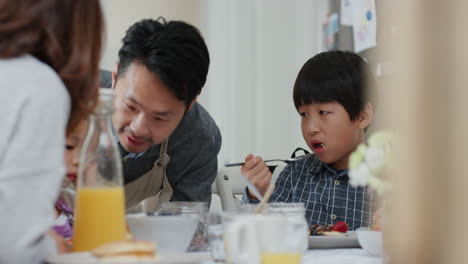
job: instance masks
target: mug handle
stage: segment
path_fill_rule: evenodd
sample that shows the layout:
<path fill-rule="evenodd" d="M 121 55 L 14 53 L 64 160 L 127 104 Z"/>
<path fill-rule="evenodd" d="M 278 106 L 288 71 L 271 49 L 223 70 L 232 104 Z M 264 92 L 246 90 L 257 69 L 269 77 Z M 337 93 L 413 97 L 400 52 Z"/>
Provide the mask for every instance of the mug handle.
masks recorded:
<path fill-rule="evenodd" d="M 242 219 L 234 222 L 228 225 L 226 232 L 225 240 L 226 256 L 227 263 L 240 263 L 255 264 L 260 263 L 259 248 L 256 240 L 255 221 L 252 219 Z"/>

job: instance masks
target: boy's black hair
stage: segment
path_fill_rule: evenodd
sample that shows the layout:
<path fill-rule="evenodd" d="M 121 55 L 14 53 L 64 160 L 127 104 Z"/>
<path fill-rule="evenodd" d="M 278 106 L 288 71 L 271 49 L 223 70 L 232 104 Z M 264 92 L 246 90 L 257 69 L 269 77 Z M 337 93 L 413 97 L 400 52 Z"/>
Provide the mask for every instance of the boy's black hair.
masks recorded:
<path fill-rule="evenodd" d="M 358 55 L 354 53 L 345 51 L 330 51 L 318 54 L 307 61 L 301 69 L 295 81 L 293 95 L 294 103 L 297 110 L 302 105 L 318 103 L 326 103 L 335 101 L 341 104 L 347 112 L 351 120 L 356 120 L 364 109 L 365 105 L 369 102 L 367 87 L 373 85 L 365 78 L 372 78 L 368 72 L 367 63 Z"/>
<path fill-rule="evenodd" d="M 124 38 L 122 39 L 123 45 L 119 51 L 119 61 L 117 73 L 117 78 L 125 73 L 129 65 L 133 62 L 139 62 L 146 66 L 148 70 L 156 74 L 161 81 L 172 91 L 179 100 L 184 101 L 187 107 L 200 92 L 206 81 L 210 61 L 208 49 L 202 36 L 198 29 L 193 26 L 181 21 L 173 21 L 167 22 L 164 18 L 160 17 L 156 20 L 150 19 L 145 19 L 138 22 L 133 25 L 128 29 Z"/>

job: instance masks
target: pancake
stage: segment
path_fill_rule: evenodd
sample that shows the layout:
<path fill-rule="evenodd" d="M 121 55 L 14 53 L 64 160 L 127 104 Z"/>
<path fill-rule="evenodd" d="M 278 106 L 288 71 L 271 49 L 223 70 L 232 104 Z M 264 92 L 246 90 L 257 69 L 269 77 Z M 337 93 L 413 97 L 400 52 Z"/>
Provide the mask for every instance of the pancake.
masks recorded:
<path fill-rule="evenodd" d="M 151 260 L 156 260 L 156 247 L 154 243 L 149 241 L 127 240 L 122 240 L 124 241 L 119 241 L 107 243 L 96 248 L 91 251 L 94 256 L 101 260 L 110 261 L 132 261 L 136 260 L 140 261 Z"/>

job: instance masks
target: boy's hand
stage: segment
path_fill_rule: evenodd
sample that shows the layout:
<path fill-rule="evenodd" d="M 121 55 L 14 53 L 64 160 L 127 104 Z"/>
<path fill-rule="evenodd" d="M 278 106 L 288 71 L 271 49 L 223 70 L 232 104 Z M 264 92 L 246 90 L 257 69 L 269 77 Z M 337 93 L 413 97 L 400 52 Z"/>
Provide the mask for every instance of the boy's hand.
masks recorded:
<path fill-rule="evenodd" d="M 248 178 L 251 182 L 259 191 L 263 195 L 264 195 L 271 181 L 272 174 L 266 164 L 261 157 L 257 156 L 255 157 L 250 153 L 245 159 L 245 164 L 241 168 L 241 173 Z M 254 195 L 252 194 L 249 189 L 248 196 L 251 198 L 259 199 Z"/>
<path fill-rule="evenodd" d="M 376 230 L 377 231 L 382 230 L 382 218 L 383 210 L 384 209 L 380 208 L 373 214 L 372 219 L 372 230 Z"/>

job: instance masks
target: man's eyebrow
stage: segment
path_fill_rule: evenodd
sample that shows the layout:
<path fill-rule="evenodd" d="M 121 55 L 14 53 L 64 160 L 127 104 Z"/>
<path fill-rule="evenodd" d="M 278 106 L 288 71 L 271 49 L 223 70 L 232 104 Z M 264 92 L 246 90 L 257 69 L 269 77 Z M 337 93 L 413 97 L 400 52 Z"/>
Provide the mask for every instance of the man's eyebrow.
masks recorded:
<path fill-rule="evenodd" d="M 141 107 L 141 105 L 130 95 L 126 94 L 125 97 L 125 98 L 138 106 Z"/>
<path fill-rule="evenodd" d="M 150 113 L 154 116 L 161 116 L 168 117 L 173 115 L 173 113 L 169 111 L 163 111 L 161 112 L 155 111 Z"/>
<path fill-rule="evenodd" d="M 152 114 L 150 115 L 157 116 L 161 116 L 168 117 L 173 115 L 174 114 L 170 111 L 154 111 L 150 113 Z M 140 103 L 139 103 L 130 95 L 126 95 L 125 97 L 133 103 L 137 105 L 138 107 L 143 108 Z"/>

